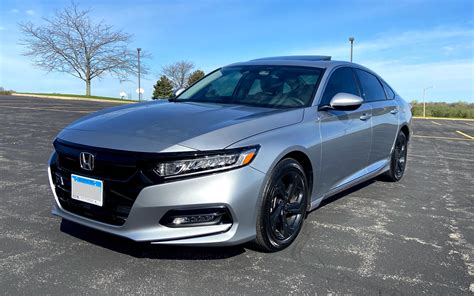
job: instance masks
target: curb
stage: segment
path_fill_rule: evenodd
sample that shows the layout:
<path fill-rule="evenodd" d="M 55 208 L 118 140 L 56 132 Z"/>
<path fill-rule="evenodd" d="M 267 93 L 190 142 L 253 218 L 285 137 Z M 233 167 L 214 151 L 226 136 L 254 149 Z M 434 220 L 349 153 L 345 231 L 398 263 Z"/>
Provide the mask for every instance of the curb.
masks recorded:
<path fill-rule="evenodd" d="M 454 118 L 436 117 L 425 117 L 413 116 L 414 119 L 418 119 L 435 120 L 442 120 L 459 121 L 474 121 L 474 119 L 466 118 Z"/>
<path fill-rule="evenodd" d="M 31 97 L 46 98 L 50 99 L 69 100 L 89 101 L 100 102 L 114 103 L 121 104 L 130 104 L 135 103 L 137 102 L 127 101 L 114 100 L 100 99 L 93 98 L 73 97 L 56 96 L 44 95 L 28 94 L 24 93 L 13 93 L 10 95 L 14 96 L 27 97 Z"/>

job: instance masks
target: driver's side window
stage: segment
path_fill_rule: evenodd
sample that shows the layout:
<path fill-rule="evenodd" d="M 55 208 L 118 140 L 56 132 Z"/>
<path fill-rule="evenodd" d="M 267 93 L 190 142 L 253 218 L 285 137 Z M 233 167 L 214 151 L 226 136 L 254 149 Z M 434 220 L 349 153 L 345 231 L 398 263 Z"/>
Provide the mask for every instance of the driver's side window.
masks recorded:
<path fill-rule="evenodd" d="M 356 82 L 354 73 L 352 69 L 348 67 L 343 67 L 335 70 L 332 74 L 327 83 L 323 96 L 321 100 L 320 106 L 324 106 L 328 105 L 333 97 L 338 93 L 342 92 L 360 96 L 359 90 Z"/>

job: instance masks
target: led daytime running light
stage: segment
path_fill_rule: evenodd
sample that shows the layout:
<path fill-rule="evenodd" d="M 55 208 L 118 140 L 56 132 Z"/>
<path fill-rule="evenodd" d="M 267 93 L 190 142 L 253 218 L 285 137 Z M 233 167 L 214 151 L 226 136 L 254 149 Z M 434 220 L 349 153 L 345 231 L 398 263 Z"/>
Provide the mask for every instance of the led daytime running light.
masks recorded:
<path fill-rule="evenodd" d="M 227 169 L 240 167 L 248 164 L 252 161 L 256 154 L 257 150 L 256 148 L 251 148 L 247 150 L 227 153 L 223 152 L 222 154 L 210 155 L 206 155 L 201 157 L 162 162 L 158 163 L 154 169 L 154 172 L 160 176 L 165 177 L 170 177 L 186 175 L 223 170 Z"/>

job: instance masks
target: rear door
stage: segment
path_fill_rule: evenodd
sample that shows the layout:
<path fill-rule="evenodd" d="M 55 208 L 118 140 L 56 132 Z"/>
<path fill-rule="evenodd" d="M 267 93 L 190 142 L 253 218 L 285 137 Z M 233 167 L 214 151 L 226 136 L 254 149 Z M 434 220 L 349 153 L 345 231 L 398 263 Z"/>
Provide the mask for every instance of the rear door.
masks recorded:
<path fill-rule="evenodd" d="M 319 111 L 320 119 L 320 129 L 322 140 L 321 180 L 318 186 L 318 193 L 325 193 L 342 185 L 364 174 L 364 169 L 367 165 L 371 141 L 371 106 L 367 103 L 363 103 L 357 110 L 351 111 L 329 110 L 323 111 Z M 361 96 L 355 77 L 353 69 L 348 67 L 343 67 L 335 70 L 331 75 L 326 85 L 320 104 L 320 106 L 328 105 L 333 96 L 341 92 L 348 93 Z"/>
<path fill-rule="evenodd" d="M 355 69 L 361 87 L 363 99 L 369 103 L 372 110 L 372 141 L 368 163 L 370 171 L 377 169 L 385 163 L 389 156 L 398 130 L 398 107 L 393 92 L 389 87 L 390 93 L 385 90 L 381 81 L 374 75 L 366 71 L 359 69 Z"/>

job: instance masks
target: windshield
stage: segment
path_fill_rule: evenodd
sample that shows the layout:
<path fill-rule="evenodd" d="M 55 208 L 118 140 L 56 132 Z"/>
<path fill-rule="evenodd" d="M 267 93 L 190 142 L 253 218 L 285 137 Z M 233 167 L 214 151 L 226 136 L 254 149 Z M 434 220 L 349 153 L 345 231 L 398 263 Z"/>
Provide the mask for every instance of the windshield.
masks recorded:
<path fill-rule="evenodd" d="M 190 102 L 205 102 L 250 105 L 274 108 L 292 108 L 309 106 L 314 95 L 316 87 L 323 72 L 321 68 L 282 66 L 237 66 L 222 68 L 213 72 L 189 88 L 177 97 L 175 101 Z"/>

